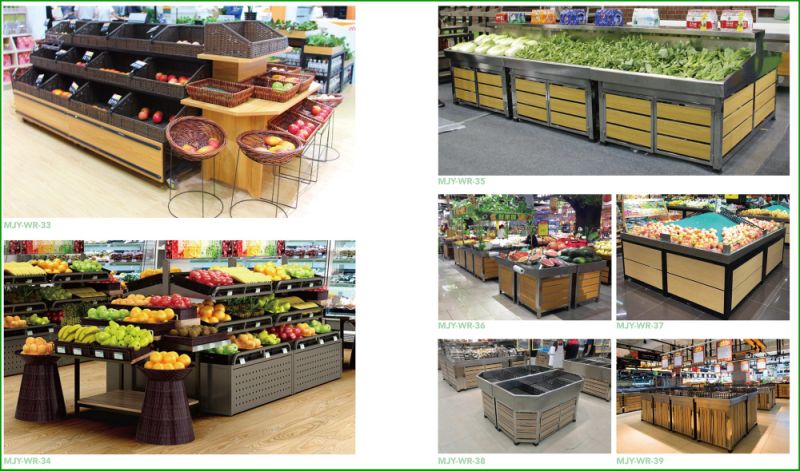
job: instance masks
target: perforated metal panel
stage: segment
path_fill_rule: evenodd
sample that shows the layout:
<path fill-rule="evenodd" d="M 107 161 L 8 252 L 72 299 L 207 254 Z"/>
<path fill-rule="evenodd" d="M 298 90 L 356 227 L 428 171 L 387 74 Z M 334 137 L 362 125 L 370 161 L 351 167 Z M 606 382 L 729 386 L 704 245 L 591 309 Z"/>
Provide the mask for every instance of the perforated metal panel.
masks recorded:
<path fill-rule="evenodd" d="M 5 338 L 3 344 L 4 365 L 3 370 L 4 376 L 8 376 L 22 373 L 24 365 L 24 363 L 20 357 L 14 352 L 21 349 L 25 342 L 25 338 L 10 338 L 12 339 Z"/>
<path fill-rule="evenodd" d="M 302 391 L 333 380 L 339 379 L 342 374 L 342 339 L 332 342 L 327 342 L 323 345 L 316 345 L 293 351 L 294 384 L 293 389 L 294 393 Z"/>

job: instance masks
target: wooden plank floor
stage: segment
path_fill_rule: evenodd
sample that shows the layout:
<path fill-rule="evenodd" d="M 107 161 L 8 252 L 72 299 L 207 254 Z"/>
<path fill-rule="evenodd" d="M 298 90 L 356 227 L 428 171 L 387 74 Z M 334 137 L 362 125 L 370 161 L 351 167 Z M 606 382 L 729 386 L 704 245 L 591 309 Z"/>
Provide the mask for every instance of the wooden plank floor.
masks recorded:
<path fill-rule="evenodd" d="M 149 454 L 160 453 L 183 454 L 309 454 L 316 453 L 351 454 L 355 452 L 355 371 L 347 369 L 341 379 L 231 417 L 202 415 L 194 420 L 195 442 L 177 446 L 157 446 L 135 442 L 136 417 L 83 410 L 79 419 L 73 416 L 73 366 L 59 368 L 69 417 L 66 421 L 49 424 L 34 424 L 13 419 L 22 375 L 4 377 L 4 452 L 24 454 Z M 82 397 L 105 393 L 105 363 L 91 362 L 81 366 Z"/>
<path fill-rule="evenodd" d="M 13 110 L 14 98 L 11 89 L 3 90 L 2 128 L 5 136 L 2 146 L 3 166 L 3 209 L 5 217 L 117 217 L 134 218 L 171 217 L 167 209 L 168 189 L 35 125 L 24 122 Z M 342 154 L 338 160 L 319 165 L 319 182 L 309 185 L 301 185 L 299 206 L 296 210 L 286 210 L 291 217 L 331 214 L 359 199 L 360 186 L 351 184 L 356 167 L 355 134 L 355 85 L 345 89 L 345 101 L 337 108 L 333 146 Z M 200 217 L 200 196 L 193 193 L 173 202 L 174 212 L 182 217 Z M 238 205 L 235 210 L 236 217 L 274 217 L 274 207 L 251 202 Z M 200 189 L 199 168 L 188 176 L 179 177 L 179 190 Z M 295 182 L 282 180 L 280 201 L 293 205 L 297 187 Z M 216 184 L 216 193 L 224 202 L 224 213 L 219 217 L 228 217 L 232 190 L 226 184 Z M 264 196 L 270 198 L 272 185 L 271 169 L 266 169 L 263 182 Z M 219 207 L 219 203 L 206 197 L 206 212 Z M 243 191 L 237 190 L 236 201 L 250 197 Z M 236 136 L 227 136 L 234 144 Z"/>

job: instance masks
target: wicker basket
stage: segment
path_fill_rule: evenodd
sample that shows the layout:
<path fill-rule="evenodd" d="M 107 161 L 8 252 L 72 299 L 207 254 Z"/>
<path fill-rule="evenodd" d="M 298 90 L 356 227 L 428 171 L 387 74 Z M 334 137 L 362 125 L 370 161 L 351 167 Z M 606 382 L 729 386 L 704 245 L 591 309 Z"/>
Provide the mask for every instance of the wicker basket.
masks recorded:
<path fill-rule="evenodd" d="M 294 107 L 291 109 L 304 117 L 304 118 L 313 122 L 322 123 L 326 122 L 331 116 L 329 113 L 326 120 L 314 115 L 311 111 L 312 106 L 319 106 L 322 108 L 326 109 L 331 113 L 333 112 L 333 108 L 327 105 L 320 103 L 315 102 L 308 100 L 304 100 Z"/>
<path fill-rule="evenodd" d="M 124 23 L 121 22 L 89 22 L 76 31 L 72 37 L 72 45 L 90 48 L 102 48 L 108 46 L 107 38 L 111 34 Z M 110 23 L 106 32 L 101 32 L 102 28 L 105 23 Z"/>
<path fill-rule="evenodd" d="M 153 53 L 173 56 L 182 56 L 194 58 L 199 54 L 203 53 L 205 49 L 203 45 L 204 39 L 204 27 L 192 25 L 170 25 L 160 31 L 153 39 L 151 48 Z M 200 42 L 200 45 L 186 44 L 180 44 L 176 41 Z"/>
<path fill-rule="evenodd" d="M 234 107 L 245 103 L 253 95 L 254 90 L 252 85 L 233 82 L 229 82 L 215 79 L 206 79 L 190 83 L 186 86 L 186 90 L 189 96 L 194 99 L 205 102 L 227 107 Z M 212 88 L 221 90 L 223 91 L 212 90 Z"/>
<path fill-rule="evenodd" d="M 41 98 L 42 98 L 55 104 L 66 107 L 78 111 L 71 103 L 71 98 L 53 94 L 52 91 L 58 89 L 68 91 L 72 83 L 74 82 L 79 86 L 78 90 L 87 83 L 85 80 L 75 79 L 61 75 L 55 74 L 40 87 Z"/>
<path fill-rule="evenodd" d="M 313 103 L 323 104 L 328 106 L 332 108 L 336 108 L 342 102 L 344 98 L 342 94 L 328 94 L 329 96 L 333 96 L 336 98 L 328 99 L 324 99 L 320 98 L 320 95 L 313 95 L 308 97 L 308 101 L 315 102 Z"/>
<path fill-rule="evenodd" d="M 187 94 L 185 85 L 172 84 L 156 80 L 155 75 L 159 72 L 169 74 L 173 74 L 177 77 L 184 76 L 188 78 L 189 82 L 202 80 L 210 76 L 209 67 L 204 63 L 179 61 L 170 59 L 156 58 L 149 58 L 145 67 L 135 71 L 131 74 L 132 80 L 132 84 L 137 90 L 167 96 L 172 98 L 181 99 L 185 98 Z"/>
<path fill-rule="evenodd" d="M 288 47 L 288 39 L 259 21 L 241 21 L 239 22 L 218 23 L 206 24 L 205 29 L 205 49 L 206 53 L 226 56 L 252 58 L 264 56 L 284 50 Z"/>
<path fill-rule="evenodd" d="M 307 142 L 319 128 L 320 124 L 314 120 L 310 120 L 296 112 L 291 110 L 286 112 L 273 119 L 269 123 L 269 129 L 275 130 L 287 133 L 291 135 L 288 131 L 289 125 L 300 119 L 313 122 L 316 126 L 315 131 L 304 141 Z M 299 136 L 298 139 L 303 140 Z"/>
<path fill-rule="evenodd" d="M 55 62 L 56 71 L 60 73 L 83 78 L 87 78 L 88 74 L 87 70 L 88 64 L 84 66 L 78 66 L 77 63 L 82 61 L 82 59 L 87 50 L 82 48 L 73 47 L 63 56 Z M 90 62 L 100 55 L 95 51 L 95 55 Z"/>
<path fill-rule="evenodd" d="M 85 25 L 88 21 L 61 21 L 53 26 L 45 32 L 45 40 L 52 43 L 59 43 L 71 44 L 71 41 L 73 33 Z"/>
<path fill-rule="evenodd" d="M 148 379 L 145 389 L 145 395 L 141 413 L 137 426 L 136 439 L 141 442 L 159 445 L 176 445 L 190 442 L 194 440 L 193 424 L 186 391 L 185 379 L 192 371 L 194 367 L 190 366 L 180 370 L 160 370 L 146 369 L 137 365 L 137 369 Z"/>
<path fill-rule="evenodd" d="M 310 86 L 313 82 L 315 78 L 314 74 L 300 72 L 298 73 L 267 73 L 268 77 L 273 79 L 285 82 L 287 80 L 274 79 L 274 76 L 279 75 L 298 79 L 297 83 L 299 87 L 298 92 L 299 93 L 306 91 Z"/>
<path fill-rule="evenodd" d="M 135 51 L 148 53 L 152 52 L 152 39 L 167 25 L 155 24 L 138 24 L 126 23 L 115 29 L 113 33 L 108 36 L 108 47 L 130 51 Z"/>
<path fill-rule="evenodd" d="M 186 107 L 177 102 L 137 93 L 129 93 L 114 110 L 111 116 L 111 124 L 115 126 L 159 142 L 166 142 L 165 133 L 171 115 L 175 119 L 184 116 L 197 116 L 201 110 L 194 108 Z M 144 121 L 138 119 L 138 115 L 143 107 L 149 108 L 153 114 L 160 110 L 163 114 L 163 121 L 157 124 L 152 121 L 152 116 Z"/>
<path fill-rule="evenodd" d="M 271 63 L 267 65 L 267 74 L 276 72 L 279 73 L 299 73 L 303 71 L 302 67 L 297 66 L 293 66 L 280 63 Z M 284 70 L 281 72 L 280 69 Z"/>
<path fill-rule="evenodd" d="M 83 86 L 75 93 L 70 101 L 71 107 L 80 113 L 102 122 L 109 123 L 112 109 L 107 103 L 111 97 L 115 94 L 121 95 L 120 103 L 126 97 L 127 91 L 118 87 L 89 82 Z"/>
<path fill-rule="evenodd" d="M 38 97 L 43 95 L 41 88 L 49 79 L 55 75 L 54 73 L 33 67 L 23 69 L 17 69 L 14 74 L 11 84 L 13 89 Z M 44 78 L 38 87 L 36 84 L 36 80 L 40 74 L 44 74 Z"/>
<path fill-rule="evenodd" d="M 108 51 L 104 51 L 95 57 L 86 68 L 89 79 L 126 87 L 131 87 L 131 64 L 138 60 L 144 60 L 146 57 Z M 127 73 L 118 73 L 101 70 L 102 68 L 119 70 Z"/>
<path fill-rule="evenodd" d="M 244 154 L 252 160 L 260 164 L 273 165 L 283 165 L 302 155 L 304 148 L 304 142 L 299 138 L 286 132 L 263 130 L 252 130 L 240 134 L 237 138 L 237 143 Z M 260 147 L 266 147 L 265 140 L 269 136 L 276 136 L 295 145 L 295 149 L 283 152 L 267 152 L 256 150 Z"/>
<path fill-rule="evenodd" d="M 299 90 L 299 86 L 295 85 L 287 90 L 276 90 L 272 88 L 272 84 L 278 81 L 269 78 L 264 74 L 247 80 L 245 83 L 252 84 L 254 87 L 253 95 L 257 98 L 270 101 L 281 102 L 286 102 L 295 96 Z"/>
<path fill-rule="evenodd" d="M 56 52 L 60 49 L 57 48 L 45 46 L 41 46 L 30 54 L 30 59 L 32 64 L 37 67 L 49 70 L 56 71 Z"/>
<path fill-rule="evenodd" d="M 173 151 L 184 159 L 192 161 L 202 161 L 213 157 L 219 153 L 226 145 L 226 137 L 223 129 L 213 121 L 206 118 L 192 116 L 188 117 L 177 118 L 167 125 L 166 137 Z M 197 149 L 206 145 L 211 138 L 219 139 L 220 145 L 215 149 L 201 154 L 188 152 L 181 147 L 187 143 Z"/>

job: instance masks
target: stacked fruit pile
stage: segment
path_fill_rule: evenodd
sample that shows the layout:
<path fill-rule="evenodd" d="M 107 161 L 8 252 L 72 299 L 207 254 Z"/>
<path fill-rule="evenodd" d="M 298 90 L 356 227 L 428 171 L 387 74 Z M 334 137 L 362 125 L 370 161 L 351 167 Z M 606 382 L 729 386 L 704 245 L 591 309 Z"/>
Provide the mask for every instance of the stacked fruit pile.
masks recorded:
<path fill-rule="evenodd" d="M 253 267 L 253 271 L 258 272 L 270 277 L 273 280 L 286 280 L 290 279 L 290 277 L 283 266 L 276 266 L 276 264 L 272 262 L 268 262 L 264 264 L 257 264 Z"/>
<path fill-rule="evenodd" d="M 169 331 L 169 335 L 176 336 L 194 338 L 212 335 L 218 333 L 218 329 L 215 327 L 202 326 L 198 325 L 187 327 L 183 327 L 176 329 L 172 329 Z"/>
<path fill-rule="evenodd" d="M 122 320 L 129 316 L 130 312 L 126 309 L 107 308 L 106 306 L 100 306 L 96 308 L 90 308 L 87 312 L 87 316 L 89 319 L 104 320 Z"/>
<path fill-rule="evenodd" d="M 122 326 L 111 320 L 109 324 L 103 331 L 96 334 L 96 339 L 99 344 L 103 346 L 130 348 L 137 351 L 153 342 L 153 337 L 152 332 L 133 325 Z"/>
<path fill-rule="evenodd" d="M 314 271 L 309 265 L 299 264 L 288 264 L 284 266 L 284 268 L 287 274 L 293 279 L 314 278 L 316 275 Z"/>
<path fill-rule="evenodd" d="M 111 304 L 117 305 L 132 306 L 142 306 L 149 305 L 151 301 L 151 297 L 138 294 L 130 294 L 124 298 L 120 298 L 112 300 Z"/>
<path fill-rule="evenodd" d="M 27 320 L 27 324 L 30 326 L 40 326 L 50 324 L 50 319 L 45 316 L 41 317 L 37 314 L 32 314 Z"/>
<path fill-rule="evenodd" d="M 183 75 L 179 76 L 172 74 L 168 74 L 157 72 L 155 75 L 155 80 L 167 83 L 176 85 L 185 86 L 189 82 L 189 78 Z"/>
<path fill-rule="evenodd" d="M 147 107 L 142 107 L 136 117 L 141 121 L 146 121 L 151 120 L 155 124 L 159 124 L 163 122 L 164 118 L 164 114 L 161 110 L 157 110 L 151 114 L 150 112 L 151 110 Z M 171 122 L 175 117 L 174 115 L 170 115 L 168 119 Z"/>
<path fill-rule="evenodd" d="M 15 276 L 24 276 L 45 275 L 46 273 L 44 270 L 31 264 L 27 262 L 5 262 L 4 265 L 4 271 L 9 274 Z"/>
<path fill-rule="evenodd" d="M 30 263 L 41 268 L 48 274 L 61 273 L 70 273 L 73 271 L 69 267 L 67 262 L 57 258 L 53 260 L 34 260 Z"/>
<path fill-rule="evenodd" d="M 163 273 L 163 269 L 146 269 L 141 272 L 139 278 L 141 279 L 146 278 L 151 276 L 160 275 Z M 182 271 L 176 267 L 170 267 L 170 273 L 176 273 Z"/>
<path fill-rule="evenodd" d="M 193 281 L 200 284 L 213 287 L 218 286 L 225 286 L 234 284 L 233 278 L 228 274 L 220 271 L 198 270 L 193 270 L 189 273 L 188 278 Z"/>
<path fill-rule="evenodd" d="M 634 235 L 659 240 L 662 234 L 669 234 L 672 242 L 680 245 L 713 251 L 722 252 L 724 241 L 720 243 L 716 229 L 706 229 L 688 228 L 680 226 L 676 224 L 664 224 L 663 222 L 657 221 L 638 226 L 633 227 L 629 232 Z"/>
<path fill-rule="evenodd" d="M 77 324 L 62 327 L 58 332 L 57 337 L 60 342 L 87 344 L 94 343 L 97 339 L 97 335 L 99 332 L 99 328 L 95 326 L 82 326 Z"/>
<path fill-rule="evenodd" d="M 252 334 L 248 333 L 244 333 L 237 336 L 230 336 L 229 340 L 234 344 L 241 350 L 250 350 L 258 348 L 261 348 L 262 345 L 260 339 Z"/>
<path fill-rule="evenodd" d="M 52 342 L 47 342 L 43 337 L 27 337 L 21 353 L 27 355 L 39 355 L 43 356 L 52 354 L 54 350 L 54 346 Z"/>
<path fill-rule="evenodd" d="M 260 341 L 262 345 L 275 345 L 281 342 L 280 338 L 275 334 L 269 332 L 265 330 L 261 332 L 257 336 Z"/>
<path fill-rule="evenodd" d="M 179 355 L 177 352 L 171 351 L 169 352 L 155 352 L 151 353 L 148 359 L 144 364 L 144 368 L 156 370 L 177 370 L 184 369 L 191 365 L 191 359 L 188 355 L 184 354 Z"/>
<path fill-rule="evenodd" d="M 71 299 L 73 295 L 71 292 L 59 286 L 53 286 L 51 287 L 44 287 L 40 289 L 40 294 L 42 298 L 47 301 L 54 301 Z"/>
<path fill-rule="evenodd" d="M 152 310 L 147 308 L 143 309 L 137 306 L 130 310 L 130 315 L 125 317 L 123 320 L 127 322 L 145 323 L 152 324 L 160 324 L 168 322 L 175 318 L 175 312 L 170 308 L 162 310 Z"/>
<path fill-rule="evenodd" d="M 202 304 L 198 305 L 197 312 L 201 321 L 210 324 L 215 324 L 221 322 L 229 321 L 232 319 L 230 315 L 226 314 L 226 306 L 223 304 L 216 304 L 210 300 L 205 300 Z"/>
<path fill-rule="evenodd" d="M 210 273 L 223 273 L 229 275 L 234 280 L 240 283 L 247 284 L 267 283 L 273 280 L 262 273 L 252 271 L 244 267 L 213 267 Z"/>
<path fill-rule="evenodd" d="M 782 210 L 771 210 L 756 208 L 744 210 L 738 213 L 743 216 L 753 216 L 767 218 L 773 218 L 788 219 L 790 216 L 788 211 Z"/>
<path fill-rule="evenodd" d="M 209 138 L 205 144 L 199 145 L 201 144 L 194 145 L 187 143 L 182 145 L 180 148 L 189 153 L 198 154 L 204 154 L 212 151 L 220 147 L 221 143 L 218 139 L 214 138 Z"/>
<path fill-rule="evenodd" d="M 178 309 L 192 307 L 193 304 L 191 300 L 187 297 L 175 293 L 168 296 L 161 296 L 155 295 L 150 298 L 150 306 Z"/>
<path fill-rule="evenodd" d="M 299 118 L 293 122 L 287 127 L 287 131 L 291 134 L 296 136 L 300 138 L 305 141 L 309 139 L 316 129 L 316 125 L 310 121 L 307 121 L 301 118 Z"/>
<path fill-rule="evenodd" d="M 594 243 L 595 253 L 598 255 L 605 257 L 610 257 L 612 253 L 611 240 L 599 240 Z"/>
<path fill-rule="evenodd" d="M 274 135 L 269 135 L 264 138 L 264 146 L 259 146 L 254 148 L 255 151 L 265 153 L 280 153 L 292 151 L 296 149 L 295 144 L 288 140 L 285 140 L 278 136 Z"/>
<path fill-rule="evenodd" d="M 27 321 L 19 316 L 4 316 L 4 328 L 18 328 L 27 326 Z"/>
<path fill-rule="evenodd" d="M 216 347 L 207 351 L 215 354 L 226 355 L 232 355 L 239 352 L 238 344 L 233 343 L 225 345 Z"/>

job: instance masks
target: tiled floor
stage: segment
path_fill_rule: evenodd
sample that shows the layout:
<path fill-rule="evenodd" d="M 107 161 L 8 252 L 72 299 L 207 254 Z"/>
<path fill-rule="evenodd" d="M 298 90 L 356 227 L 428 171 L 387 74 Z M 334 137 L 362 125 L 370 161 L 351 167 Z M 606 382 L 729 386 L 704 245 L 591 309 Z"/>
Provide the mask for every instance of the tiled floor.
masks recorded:
<path fill-rule="evenodd" d="M 617 320 L 714 320 L 719 318 L 673 298 L 666 297 L 655 291 L 633 281 L 625 281 L 622 270 L 622 260 L 619 256 L 617 262 Z M 730 319 L 735 320 L 786 320 L 790 319 L 789 310 L 790 286 L 789 282 L 790 264 L 790 252 L 787 245 L 784 249 L 783 264 L 770 274 L 762 285 L 757 287 L 731 314 Z"/>
<path fill-rule="evenodd" d="M 688 437 L 671 432 L 661 427 L 641 421 L 640 412 L 632 412 L 616 416 L 617 453 L 723 453 L 727 450 L 696 441 Z M 758 410 L 757 426 L 746 435 L 734 448 L 733 453 L 789 453 L 790 403 L 788 399 L 777 399 L 776 404 L 771 411 Z"/>
<path fill-rule="evenodd" d="M 439 374 L 439 411 L 438 415 L 439 427 L 439 453 L 610 453 L 611 443 L 610 403 L 599 398 L 581 393 L 578 400 L 576 422 L 570 424 L 541 441 L 537 446 L 523 443 L 517 446 L 503 433 L 497 430 L 483 415 L 481 390 L 477 388 L 456 392 Z"/>
<path fill-rule="evenodd" d="M 456 265 L 453 261 L 440 258 L 438 263 L 439 281 L 439 320 L 537 320 L 536 314 L 522 305 L 515 305 L 511 299 L 499 293 L 499 288 L 496 279 L 484 282 Z M 607 320 L 611 319 L 610 300 L 610 287 L 602 284 L 598 302 L 590 302 L 573 309 L 556 311 L 542 316 L 542 320 Z"/>

